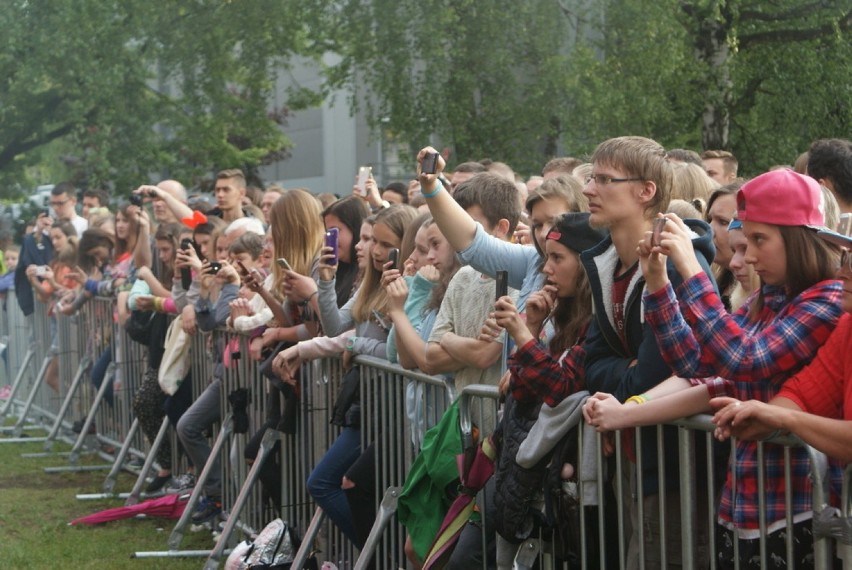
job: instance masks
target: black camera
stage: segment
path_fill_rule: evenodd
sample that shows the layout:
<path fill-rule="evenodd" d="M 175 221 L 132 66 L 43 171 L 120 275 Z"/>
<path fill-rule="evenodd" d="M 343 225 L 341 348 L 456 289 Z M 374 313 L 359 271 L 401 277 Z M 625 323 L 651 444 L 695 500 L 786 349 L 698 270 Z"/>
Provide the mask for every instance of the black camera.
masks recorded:
<path fill-rule="evenodd" d="M 143 203 L 143 195 L 140 193 L 131 193 L 129 199 L 130 204 L 137 206 L 142 207 Z"/>
<path fill-rule="evenodd" d="M 210 265 L 210 269 L 212 274 L 216 274 L 221 270 L 222 266 L 221 262 L 215 261 L 211 261 L 209 265 Z"/>

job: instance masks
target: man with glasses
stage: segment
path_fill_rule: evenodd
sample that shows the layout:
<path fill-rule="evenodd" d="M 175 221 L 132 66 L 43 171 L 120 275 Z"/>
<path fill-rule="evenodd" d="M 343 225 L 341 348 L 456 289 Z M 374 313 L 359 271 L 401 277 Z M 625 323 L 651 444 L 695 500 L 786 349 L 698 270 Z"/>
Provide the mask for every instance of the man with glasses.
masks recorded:
<path fill-rule="evenodd" d="M 49 204 L 51 208 L 55 213 L 57 220 L 66 220 L 71 222 L 79 237 L 88 227 L 88 222 L 85 218 L 78 216 L 75 209 L 77 202 L 76 191 L 72 184 L 68 182 L 63 182 L 55 186 L 51 191 L 49 200 Z"/>
<path fill-rule="evenodd" d="M 589 199 L 590 224 L 610 230 L 610 237 L 580 255 L 591 285 L 595 313 L 586 338 L 586 388 L 590 393 L 603 392 L 614 394 L 621 402 L 643 393 L 673 374 L 661 355 L 653 333 L 642 317 L 642 295 L 645 283 L 636 246 L 652 228 L 659 214 L 665 212 L 671 195 L 672 170 L 664 148 L 655 141 L 640 137 L 628 136 L 606 140 L 598 146 L 592 157 L 593 168 L 582 193 Z M 661 548 L 666 547 L 668 564 L 681 565 L 681 535 L 675 530 L 680 528 L 677 453 L 665 454 L 666 496 L 665 507 L 666 525 L 669 530 L 665 546 L 660 541 L 660 513 L 662 509 L 659 498 L 656 428 L 642 428 L 642 472 L 638 473 L 632 462 L 626 470 L 625 501 L 631 517 L 632 534 L 627 555 L 628 568 L 639 568 L 639 528 L 643 528 L 645 568 L 661 568 Z M 710 266 L 715 254 L 709 226 L 702 221 L 688 220 L 688 224 L 695 234 L 693 247 L 705 272 L 712 277 Z M 700 536 L 695 560 L 702 564 L 708 561 L 707 538 L 705 534 Z M 677 435 L 674 428 L 665 428 L 665 449 L 677 449 Z M 631 495 L 643 497 L 644 521 L 638 521 L 638 509 Z M 675 287 L 682 282 L 673 264 L 669 263 L 669 277 Z M 706 532 L 707 517 L 698 518 Z M 618 528 L 614 520 L 607 528 Z"/>

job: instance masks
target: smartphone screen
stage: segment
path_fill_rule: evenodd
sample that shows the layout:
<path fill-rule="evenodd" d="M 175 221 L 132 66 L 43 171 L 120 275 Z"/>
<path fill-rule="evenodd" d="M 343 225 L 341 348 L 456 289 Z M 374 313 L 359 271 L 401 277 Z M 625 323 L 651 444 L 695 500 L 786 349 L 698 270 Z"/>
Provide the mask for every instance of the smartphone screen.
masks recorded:
<path fill-rule="evenodd" d="M 325 246 L 332 248 L 334 257 L 329 262 L 330 265 L 337 265 L 338 261 L 338 242 L 339 232 L 338 228 L 331 227 L 327 230 L 325 234 Z"/>
<path fill-rule="evenodd" d="M 367 166 L 363 166 L 359 168 L 357 184 L 359 195 L 363 196 L 367 196 L 366 184 L 370 177 L 372 172 L 372 167 Z"/>
<path fill-rule="evenodd" d="M 388 260 L 392 263 L 389 269 L 399 269 L 399 256 L 400 252 L 398 248 L 393 248 L 389 250 Z"/>
<path fill-rule="evenodd" d="M 438 153 L 427 153 L 423 158 L 421 164 L 421 174 L 433 174 L 437 171 L 438 157 Z"/>
<path fill-rule="evenodd" d="M 495 299 L 496 300 L 508 294 L 508 274 L 506 270 L 496 271 L 495 282 L 496 286 Z"/>

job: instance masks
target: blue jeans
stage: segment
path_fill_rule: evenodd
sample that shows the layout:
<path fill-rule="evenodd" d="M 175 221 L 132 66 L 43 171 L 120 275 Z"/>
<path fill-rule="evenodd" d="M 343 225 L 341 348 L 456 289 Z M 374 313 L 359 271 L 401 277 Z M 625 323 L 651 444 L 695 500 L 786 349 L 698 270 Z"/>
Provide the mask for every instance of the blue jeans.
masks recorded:
<path fill-rule="evenodd" d="M 93 366 L 91 374 L 92 378 L 92 382 L 96 389 L 100 389 L 101 385 L 105 379 L 108 368 L 112 360 L 112 354 L 111 347 L 107 347 L 97 360 Z M 110 378 L 108 387 L 105 390 L 102 400 L 112 407 L 114 403 L 114 395 L 113 378 Z"/>
<path fill-rule="evenodd" d="M 358 536 L 355 531 L 349 504 L 345 491 L 341 489 L 342 478 L 350 467 L 361 456 L 361 440 L 360 429 L 345 427 L 312 472 L 307 481 L 307 489 L 316 502 L 346 537 L 354 544 L 358 544 Z"/>

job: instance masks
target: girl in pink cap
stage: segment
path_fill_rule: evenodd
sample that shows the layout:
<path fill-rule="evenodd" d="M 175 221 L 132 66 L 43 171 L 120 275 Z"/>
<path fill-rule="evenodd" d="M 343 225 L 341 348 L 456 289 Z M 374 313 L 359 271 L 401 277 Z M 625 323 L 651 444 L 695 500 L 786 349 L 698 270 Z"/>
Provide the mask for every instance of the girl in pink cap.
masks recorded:
<path fill-rule="evenodd" d="M 655 424 L 710 410 L 709 399 L 723 395 L 767 401 L 778 393 L 784 381 L 810 361 L 836 325 L 841 314 L 841 285 L 833 279 L 839 252 L 816 235 L 825 223 L 821 192 L 815 180 L 786 169 L 764 173 L 747 183 L 737 192 L 737 209 L 747 241 L 745 259 L 760 277 L 761 287 L 735 313 L 729 314 L 693 254 L 688 229 L 678 217 L 668 213 L 657 244 L 650 232 L 638 247 L 646 281 L 645 318 L 652 328 L 664 358 L 676 375 L 646 393 L 629 398 L 623 405 L 608 394 L 594 394 L 584 409 L 586 420 L 600 431 Z M 758 463 L 756 442 L 736 441 L 735 458 L 722 491 L 716 537 L 716 561 L 720 568 L 734 568 L 736 540 L 740 568 L 761 567 L 761 541 L 765 540 L 766 555 L 787 560 L 788 540 L 792 543 L 795 568 L 813 567 L 813 539 L 809 520 L 813 515 L 808 457 L 804 449 L 791 449 L 791 513 L 787 511 L 783 445 L 764 444 L 762 463 Z M 671 258 L 685 282 L 674 291 L 665 272 L 666 256 Z M 758 471 L 765 468 L 765 491 L 761 499 L 758 489 Z M 764 514 L 766 527 L 762 534 L 759 521 Z M 792 522 L 793 532 L 786 532 Z"/>

